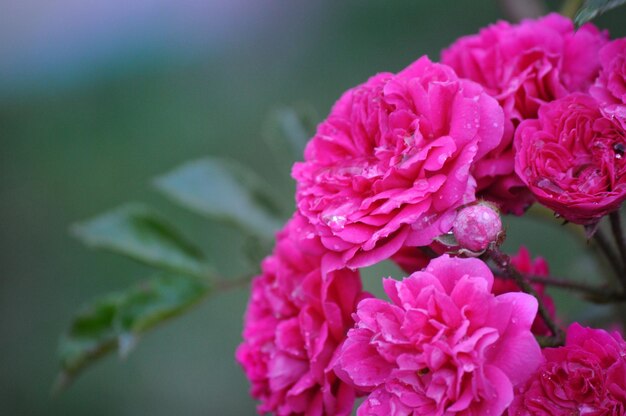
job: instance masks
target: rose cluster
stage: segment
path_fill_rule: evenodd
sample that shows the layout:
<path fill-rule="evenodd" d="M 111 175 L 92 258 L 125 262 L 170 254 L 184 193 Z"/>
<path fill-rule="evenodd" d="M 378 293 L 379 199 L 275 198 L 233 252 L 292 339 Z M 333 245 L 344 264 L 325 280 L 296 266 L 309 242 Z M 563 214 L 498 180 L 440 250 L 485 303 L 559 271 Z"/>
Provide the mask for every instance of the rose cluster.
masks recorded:
<path fill-rule="evenodd" d="M 235 355 L 252 384 L 251 395 L 259 401 L 258 412 L 282 415 L 349 415 L 360 397 L 358 415 L 624 415 L 626 411 L 626 344 L 618 333 L 570 325 L 564 346 L 541 349 L 537 338 L 558 336 L 554 328 L 555 307 L 542 282 L 549 270 L 543 258 L 533 260 L 525 248 L 494 272 L 486 262 L 504 239 L 500 214 L 522 215 L 535 200 L 567 220 L 594 230 L 600 218 L 617 210 L 626 197 L 626 39 L 611 40 L 591 23 L 575 30 L 570 19 L 554 14 L 513 25 L 503 21 L 460 39 L 442 53 L 441 64 L 422 57 L 398 73 L 380 73 L 342 95 L 306 147 L 303 161 L 294 164 L 292 174 L 296 182 L 296 212 L 278 235 L 273 253 L 263 261 L 261 274 L 254 279 L 244 323 L 243 340 Z M 391 259 L 410 275 L 402 280 L 383 279 L 388 302 L 363 291 L 358 269 Z M 528 285 L 509 279 L 517 275 L 535 277 Z"/>

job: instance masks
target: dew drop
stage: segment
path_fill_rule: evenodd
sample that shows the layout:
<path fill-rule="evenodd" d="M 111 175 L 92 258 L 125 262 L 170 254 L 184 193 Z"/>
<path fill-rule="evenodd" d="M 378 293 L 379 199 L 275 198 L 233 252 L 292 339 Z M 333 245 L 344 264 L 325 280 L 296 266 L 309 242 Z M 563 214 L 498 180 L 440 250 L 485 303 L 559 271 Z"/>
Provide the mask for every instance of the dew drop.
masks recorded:
<path fill-rule="evenodd" d="M 455 174 L 455 178 L 460 181 L 461 181 L 465 180 L 468 174 L 469 168 L 467 167 L 463 168 L 461 168 L 456 171 Z"/>
<path fill-rule="evenodd" d="M 553 193 L 557 194 L 561 194 L 565 191 L 549 179 L 545 178 L 542 178 L 537 181 L 537 185 L 538 187 Z"/>
<path fill-rule="evenodd" d="M 414 182 L 413 189 L 420 191 L 426 190 L 427 189 L 429 185 L 428 181 L 424 179 L 421 179 Z"/>
<path fill-rule="evenodd" d="M 617 143 L 613 145 L 613 149 L 615 153 L 615 158 L 618 159 L 622 159 L 626 150 L 626 147 L 621 143 Z"/>
<path fill-rule="evenodd" d="M 344 227 L 346 223 L 346 217 L 342 215 L 330 214 L 322 216 L 322 219 L 327 226 L 334 230 L 342 230 Z"/>

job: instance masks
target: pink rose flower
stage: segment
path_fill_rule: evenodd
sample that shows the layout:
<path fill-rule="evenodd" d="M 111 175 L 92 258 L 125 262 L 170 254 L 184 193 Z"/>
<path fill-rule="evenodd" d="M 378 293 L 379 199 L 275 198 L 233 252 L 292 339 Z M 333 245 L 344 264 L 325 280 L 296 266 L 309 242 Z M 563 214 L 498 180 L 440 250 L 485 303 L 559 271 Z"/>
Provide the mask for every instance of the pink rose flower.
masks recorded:
<path fill-rule="evenodd" d="M 523 120 L 536 117 L 538 109 L 542 104 L 564 96 L 571 92 L 586 91 L 596 78 L 599 68 L 598 50 L 606 42 L 607 36 L 589 23 L 576 30 L 570 20 L 555 13 L 536 20 L 525 20 L 515 25 L 505 22 L 500 22 L 483 29 L 476 35 L 462 37 L 442 53 L 442 62 L 452 67 L 460 77 L 468 78 L 483 85 L 486 91 L 498 100 L 504 109 L 505 117 L 505 129 L 504 138 L 500 145 L 475 165 L 473 173 L 478 183 L 479 196 L 498 203 L 503 211 L 521 215 L 533 198 L 514 172 L 514 151 L 512 143 L 516 126 Z"/>
<path fill-rule="evenodd" d="M 622 38 L 609 43 L 602 48 L 599 53 L 601 68 L 600 74 L 594 86 L 590 87 L 590 92 L 601 104 L 602 109 L 605 114 L 610 117 L 615 117 L 621 124 L 624 129 L 626 129 L 626 38 Z"/>
<path fill-rule="evenodd" d="M 319 126 L 316 134 L 306 147 L 304 162 L 295 164 L 292 173 L 297 182 L 296 200 L 299 211 L 313 224 L 324 246 L 334 254 L 328 255 L 325 264 L 331 268 L 368 266 L 389 258 L 403 246 L 427 246 L 434 237 L 449 231 L 456 208 L 474 200 L 475 181 L 470 174 L 471 165 L 500 143 L 502 132 L 503 114 L 496 101 L 487 95 L 478 84 L 459 79 L 449 67 L 431 62 L 423 57 L 396 75 L 383 73 L 370 78 L 366 83 L 346 92 L 334 106 L 328 118 Z"/>
<path fill-rule="evenodd" d="M 521 273 L 527 275 L 541 277 L 549 276 L 549 267 L 544 258 L 538 257 L 533 261 L 527 247 L 521 246 L 517 255 L 511 257 L 511 263 L 514 268 Z M 522 291 L 512 279 L 505 279 L 496 275 L 492 291 L 496 295 L 511 292 L 518 292 Z M 553 299 L 546 291 L 545 285 L 538 283 L 532 285 L 537 292 L 543 303 L 553 319 L 555 316 L 555 307 Z M 553 335 L 541 316 L 537 315 L 534 321 L 531 329 L 534 334 L 546 336 Z"/>
<path fill-rule="evenodd" d="M 578 224 L 593 225 L 603 216 L 617 209 L 626 197 L 626 167 L 624 155 L 626 148 L 626 133 L 621 126 L 602 115 L 595 100 L 587 95 L 576 93 L 542 106 L 537 120 L 524 120 L 517 129 L 515 140 L 516 157 L 515 168 L 518 175 L 540 202 L 553 210 L 567 220 Z"/>
<path fill-rule="evenodd" d="M 253 280 L 252 291 L 246 314 L 243 335 L 244 340 L 237 350 L 236 359 L 243 368 L 252 385 L 250 394 L 261 402 L 258 407 L 259 413 L 271 412 L 280 415 L 349 415 L 352 411 L 355 394 L 353 389 L 336 377 L 330 364 L 338 345 L 342 342 L 353 323 L 351 315 L 357 303 L 363 296 L 359 273 L 345 269 L 323 276 L 320 271 L 320 258 L 323 248 L 304 219 L 296 215 L 278 235 L 278 241 L 274 253 L 262 262 L 262 274 Z"/>
<path fill-rule="evenodd" d="M 543 350 L 545 360 L 534 375 L 516 392 L 516 396 L 509 410 L 509 416 L 568 416 L 572 415 L 603 416 L 621 416 L 626 414 L 626 343 L 618 332 L 609 333 L 604 330 L 585 328 L 575 323 L 569 327 L 565 346 L 557 348 L 547 348 Z"/>
<path fill-rule="evenodd" d="M 355 327 L 350 330 L 337 359 L 337 374 L 357 388 L 371 393 L 358 409 L 358 415 L 501 415 L 513 399 L 513 387 L 526 381 L 541 362 L 540 348 L 530 330 L 537 311 L 537 302 L 532 296 L 522 293 L 508 293 L 496 296 L 491 293 L 493 276 L 487 265 L 478 259 L 460 259 L 445 255 L 433 260 L 424 271 L 417 272 L 400 282 L 385 278 L 383 285 L 392 303 L 373 298 L 362 300 L 357 307 Z"/>

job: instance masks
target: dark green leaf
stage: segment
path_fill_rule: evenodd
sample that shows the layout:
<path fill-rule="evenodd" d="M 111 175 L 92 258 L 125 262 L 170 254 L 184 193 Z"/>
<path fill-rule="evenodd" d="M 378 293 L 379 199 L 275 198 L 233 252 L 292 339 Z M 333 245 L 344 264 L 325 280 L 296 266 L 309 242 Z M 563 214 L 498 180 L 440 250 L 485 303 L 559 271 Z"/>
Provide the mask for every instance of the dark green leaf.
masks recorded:
<path fill-rule="evenodd" d="M 302 159 L 305 146 L 314 133 L 318 118 L 312 108 L 307 106 L 301 106 L 297 107 L 288 107 L 278 108 L 272 111 L 264 127 L 264 138 L 279 159 L 287 159 L 290 164 L 294 161 Z"/>
<path fill-rule="evenodd" d="M 626 4 L 626 0 L 586 0 L 582 8 L 578 12 L 575 19 L 577 26 L 580 26 L 587 22 L 608 11 L 621 5 Z"/>
<path fill-rule="evenodd" d="M 206 276 L 211 272 L 209 266 L 205 263 L 201 252 L 185 239 L 159 215 L 147 207 L 136 204 L 128 204 L 91 220 L 74 225 L 71 229 L 76 236 L 90 246 L 116 252 L 153 266 L 196 276 Z"/>
<path fill-rule="evenodd" d="M 64 388 L 86 367 L 110 352 L 118 351 L 123 358 L 130 352 L 142 334 L 156 325 L 187 310 L 209 293 L 209 287 L 206 281 L 190 277 L 168 275 L 154 278 L 121 293 L 107 295 L 96 300 L 77 315 L 66 334 L 62 336 L 59 345 L 59 353 L 61 364 L 61 370 L 55 386 L 55 391 Z"/>
<path fill-rule="evenodd" d="M 237 163 L 213 158 L 207 158 L 187 163 L 171 172 L 156 179 L 155 183 L 158 189 L 178 203 L 201 214 L 229 222 L 266 239 L 272 239 L 276 231 L 281 226 L 280 211 L 275 202 L 277 198 L 273 195 L 273 191 L 252 172 Z"/>

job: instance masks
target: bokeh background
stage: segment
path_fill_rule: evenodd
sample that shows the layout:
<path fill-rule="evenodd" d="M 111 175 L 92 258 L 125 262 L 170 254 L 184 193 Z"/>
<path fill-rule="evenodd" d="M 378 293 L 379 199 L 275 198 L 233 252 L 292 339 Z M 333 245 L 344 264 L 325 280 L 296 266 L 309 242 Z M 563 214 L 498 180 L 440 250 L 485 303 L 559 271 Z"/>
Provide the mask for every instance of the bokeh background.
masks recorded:
<path fill-rule="evenodd" d="M 227 156 L 243 162 L 280 190 L 288 211 L 293 203 L 289 165 L 275 161 L 262 137 L 268 114 L 278 106 L 309 105 L 323 117 L 340 93 L 378 71 L 397 71 L 424 53 L 437 60 L 440 50 L 459 36 L 476 32 L 479 28 L 505 16 L 495 1 L 479 0 L 415 1 L 346 0 L 342 1 L 216 0 L 0 0 L 0 415 L 241 415 L 254 413 L 254 403 L 247 395 L 248 384 L 232 357 L 238 343 L 247 294 L 243 287 L 210 299 L 186 315 L 147 335 L 126 361 L 111 356 L 86 372 L 70 389 L 53 399 L 49 391 L 57 369 L 56 341 L 76 310 L 93 297 L 127 287 L 150 274 L 150 270 L 129 260 L 88 250 L 68 235 L 68 225 L 129 201 L 145 201 L 165 213 L 203 247 L 223 274 L 235 275 L 247 267 L 239 252 L 246 243 L 237 230 L 182 211 L 159 196 L 150 185 L 151 178 L 182 163 L 206 155 Z M 508 248 L 515 251 L 521 242 L 548 258 L 555 274 L 592 280 L 598 270 L 584 253 L 584 245 L 555 222 L 510 219 Z M 558 297 L 568 319 L 602 319 L 606 309 L 571 302 L 567 296 Z M 626 36 L 624 7 L 595 22 L 615 36 Z M 376 287 L 382 270 L 366 272 L 366 285 Z"/>

